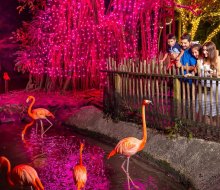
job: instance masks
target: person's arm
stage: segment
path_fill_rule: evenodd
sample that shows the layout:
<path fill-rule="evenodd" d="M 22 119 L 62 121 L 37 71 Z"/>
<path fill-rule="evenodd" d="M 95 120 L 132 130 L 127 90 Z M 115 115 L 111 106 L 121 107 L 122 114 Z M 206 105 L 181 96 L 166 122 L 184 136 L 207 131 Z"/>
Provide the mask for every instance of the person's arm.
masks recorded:
<path fill-rule="evenodd" d="M 188 71 L 194 71 L 196 67 L 197 66 L 188 66 Z M 183 69 L 186 70 L 187 70 L 187 66 L 183 66 Z"/>
<path fill-rule="evenodd" d="M 174 60 L 179 61 L 183 54 L 184 54 L 184 50 L 182 48 L 180 52 L 180 53 L 176 58 L 176 59 Z"/>
<path fill-rule="evenodd" d="M 188 71 L 194 71 L 196 66 L 197 61 L 194 57 L 190 57 L 189 60 L 188 67 Z M 187 66 L 183 66 L 183 69 L 186 70 L 187 70 Z"/>
<path fill-rule="evenodd" d="M 196 75 L 199 75 L 201 71 L 201 67 L 202 63 L 201 60 L 197 60 L 197 63 L 195 67 L 194 72 Z"/>
<path fill-rule="evenodd" d="M 166 52 L 163 58 L 161 58 L 163 59 L 159 61 L 164 62 L 166 59 L 168 55 L 168 53 Z"/>
<path fill-rule="evenodd" d="M 176 61 L 176 67 L 179 68 L 183 65 L 182 64 L 180 61 Z"/>
<path fill-rule="evenodd" d="M 220 78 L 220 56 L 218 56 L 217 59 L 217 65 L 216 72 L 211 72 L 211 75 L 215 77 Z"/>

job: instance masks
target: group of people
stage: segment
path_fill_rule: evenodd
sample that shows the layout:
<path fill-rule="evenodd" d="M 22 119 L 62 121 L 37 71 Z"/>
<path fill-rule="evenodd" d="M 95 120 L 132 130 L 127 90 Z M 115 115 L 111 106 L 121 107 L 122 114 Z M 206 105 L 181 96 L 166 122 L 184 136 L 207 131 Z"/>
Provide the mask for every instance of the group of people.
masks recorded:
<path fill-rule="evenodd" d="M 170 60 L 168 66 L 167 64 L 167 68 L 169 68 L 173 65 L 174 65 L 178 68 L 183 67 L 184 73 L 185 75 L 187 71 L 187 68 L 190 74 L 193 70 L 196 74 L 199 70 L 204 70 L 208 71 L 211 75 L 216 77 L 220 77 L 220 58 L 216 49 L 216 45 L 212 42 L 205 42 L 202 46 L 198 43 L 192 44 L 191 41 L 191 37 L 190 35 L 186 33 L 181 36 L 181 47 L 178 43 L 175 36 L 176 35 L 170 34 L 169 33 L 167 41 L 168 45 L 167 50 L 164 56 L 164 57 L 159 61 L 164 62 L 168 56 Z M 188 69 L 186 66 L 188 63 Z"/>
<path fill-rule="evenodd" d="M 167 50 L 164 56 L 161 61 L 163 62 L 168 56 L 170 60 L 167 66 L 168 70 L 173 64 L 177 68 L 183 67 L 184 73 L 183 73 L 185 77 L 190 76 L 192 72 L 201 77 L 213 77 L 220 78 L 220 57 L 218 52 L 214 43 L 210 41 L 206 42 L 202 45 L 198 43 L 191 43 L 191 38 L 189 34 L 183 34 L 181 37 L 181 47 L 177 42 L 175 35 L 169 33 L 167 41 L 168 45 Z M 205 83 L 203 79 L 201 82 L 202 88 L 206 87 L 207 91 L 206 99 L 203 92 L 202 95 L 201 100 L 197 97 L 197 112 L 199 109 L 199 105 L 198 101 L 202 102 L 202 111 L 203 115 L 216 116 L 217 114 L 220 115 L 220 103 L 218 106 L 216 101 L 218 97 L 218 102 L 220 102 L 220 81 L 218 86 L 215 80 L 211 81 L 207 79 Z M 209 101 L 212 100 L 212 102 Z"/>

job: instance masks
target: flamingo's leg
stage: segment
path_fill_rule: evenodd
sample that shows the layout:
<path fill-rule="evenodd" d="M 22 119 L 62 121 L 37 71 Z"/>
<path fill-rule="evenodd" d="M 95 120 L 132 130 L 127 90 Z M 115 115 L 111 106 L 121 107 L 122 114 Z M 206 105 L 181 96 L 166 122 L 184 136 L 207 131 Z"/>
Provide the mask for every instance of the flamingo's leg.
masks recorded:
<path fill-rule="evenodd" d="M 125 170 L 124 166 L 125 162 L 129 160 L 128 158 L 129 158 L 128 156 L 126 161 L 125 159 L 121 166 L 122 170 L 123 170 L 127 177 L 128 186 L 128 190 L 130 190 L 130 187 L 129 176 L 128 172 Z"/>
<path fill-rule="evenodd" d="M 128 178 L 131 182 L 133 186 L 137 189 L 138 189 L 140 188 L 136 185 L 134 183 L 129 174 L 129 161 L 130 157 L 127 157 L 127 176 Z"/>
<path fill-rule="evenodd" d="M 50 123 L 50 120 L 46 118 L 45 118 L 50 124 L 50 126 L 46 129 L 42 135 L 46 133 L 53 125 L 51 121 Z"/>
<path fill-rule="evenodd" d="M 42 120 L 40 120 L 41 126 L 41 137 L 43 138 L 44 131 L 43 124 Z"/>
<path fill-rule="evenodd" d="M 121 167 L 125 174 L 127 174 L 126 169 L 125 171 L 124 165 L 127 160 L 124 160 L 124 161 L 121 166 Z"/>
<path fill-rule="evenodd" d="M 36 133 L 37 135 L 38 126 L 38 122 L 36 120 Z"/>

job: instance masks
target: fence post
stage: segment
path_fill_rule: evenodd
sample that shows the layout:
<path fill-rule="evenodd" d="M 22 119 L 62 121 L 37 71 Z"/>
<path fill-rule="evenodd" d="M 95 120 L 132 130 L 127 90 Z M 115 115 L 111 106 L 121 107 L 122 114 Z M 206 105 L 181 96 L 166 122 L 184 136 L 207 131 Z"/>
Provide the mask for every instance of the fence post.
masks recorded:
<path fill-rule="evenodd" d="M 181 117 L 181 111 L 182 113 L 181 104 L 181 82 L 179 78 L 174 75 L 173 82 L 173 93 L 174 93 L 173 95 L 175 108 L 175 112 L 174 115 L 177 115 L 177 117 Z"/>
<path fill-rule="evenodd" d="M 174 99 L 178 101 L 182 100 L 181 99 L 181 85 L 179 84 L 181 84 L 179 79 L 178 78 L 174 76 L 173 80 L 174 92 Z"/>
<path fill-rule="evenodd" d="M 121 76 L 119 74 L 115 74 L 115 89 L 116 93 L 121 94 L 121 89 L 122 91 L 121 87 L 122 89 L 121 81 L 122 83 Z"/>

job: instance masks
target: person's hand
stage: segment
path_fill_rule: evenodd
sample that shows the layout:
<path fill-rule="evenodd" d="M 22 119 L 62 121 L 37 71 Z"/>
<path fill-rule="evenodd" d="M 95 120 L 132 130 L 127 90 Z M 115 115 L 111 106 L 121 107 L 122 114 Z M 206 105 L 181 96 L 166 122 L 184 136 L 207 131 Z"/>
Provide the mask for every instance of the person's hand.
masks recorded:
<path fill-rule="evenodd" d="M 196 73 L 198 72 L 197 66 L 196 68 L 195 66 L 193 71 Z"/>
<path fill-rule="evenodd" d="M 210 69 L 207 71 L 211 74 L 214 74 L 212 73 L 217 72 L 211 69 Z"/>
<path fill-rule="evenodd" d="M 176 62 L 176 67 L 179 68 L 183 65 L 179 62 Z"/>
<path fill-rule="evenodd" d="M 162 60 L 159 60 L 159 62 L 163 63 L 164 62 L 163 58 Z"/>
<path fill-rule="evenodd" d="M 177 62 L 181 59 L 178 57 L 174 60 Z"/>
<path fill-rule="evenodd" d="M 194 76 L 190 73 L 188 73 L 183 76 L 186 78 L 190 76 Z"/>

